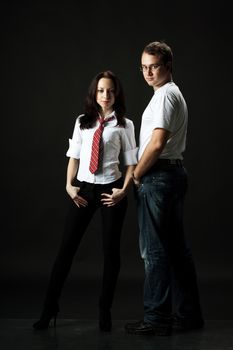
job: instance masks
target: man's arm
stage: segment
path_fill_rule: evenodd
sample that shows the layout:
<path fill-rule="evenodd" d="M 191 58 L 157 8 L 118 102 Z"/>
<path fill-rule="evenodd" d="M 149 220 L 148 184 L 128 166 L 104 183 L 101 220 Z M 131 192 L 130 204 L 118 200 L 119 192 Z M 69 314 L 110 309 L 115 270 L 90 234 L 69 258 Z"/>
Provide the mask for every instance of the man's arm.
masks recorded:
<path fill-rule="evenodd" d="M 157 128 L 153 130 L 152 134 L 151 139 L 144 151 L 133 173 L 135 181 L 139 181 L 142 176 L 155 164 L 167 142 L 171 134 L 171 132 L 167 130 L 161 128 Z"/>

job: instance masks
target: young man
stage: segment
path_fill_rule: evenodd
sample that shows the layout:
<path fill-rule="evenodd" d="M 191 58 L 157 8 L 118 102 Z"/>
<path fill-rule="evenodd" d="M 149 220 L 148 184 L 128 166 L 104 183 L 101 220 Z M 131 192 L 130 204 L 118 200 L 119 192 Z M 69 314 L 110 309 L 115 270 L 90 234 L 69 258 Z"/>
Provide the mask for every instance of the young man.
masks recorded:
<path fill-rule="evenodd" d="M 146 334 L 169 335 L 174 325 L 187 329 L 195 329 L 202 328 L 204 324 L 200 304 L 195 268 L 191 252 L 184 235 L 183 224 L 183 209 L 184 199 L 187 187 L 187 174 L 183 164 L 183 154 L 185 150 L 188 118 L 187 106 L 183 96 L 178 87 L 172 80 L 172 67 L 173 55 L 170 47 L 165 42 L 152 42 L 144 48 L 141 58 L 141 70 L 145 80 L 153 89 L 154 93 L 142 116 L 139 144 L 139 160 L 133 174 L 134 182 L 137 188 L 138 216 L 140 232 L 139 241 L 141 255 L 145 265 L 144 298 L 144 320 L 126 325 L 126 332 L 134 334 Z M 173 299 L 175 311 L 173 310 Z"/>

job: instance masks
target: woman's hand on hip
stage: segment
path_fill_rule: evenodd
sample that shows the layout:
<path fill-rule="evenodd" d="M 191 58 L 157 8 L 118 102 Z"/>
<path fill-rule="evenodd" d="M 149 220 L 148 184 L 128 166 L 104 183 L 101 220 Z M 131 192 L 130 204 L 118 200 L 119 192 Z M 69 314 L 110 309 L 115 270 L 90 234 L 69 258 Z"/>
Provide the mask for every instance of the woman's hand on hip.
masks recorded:
<path fill-rule="evenodd" d="M 123 199 L 126 195 L 126 193 L 123 189 L 113 188 L 112 190 L 112 194 L 104 193 L 101 194 L 102 197 L 104 197 L 100 200 L 102 201 L 104 205 L 109 206 L 113 206 Z"/>
<path fill-rule="evenodd" d="M 80 187 L 76 187 L 71 185 L 67 186 L 66 185 L 66 190 L 68 194 L 74 202 L 78 207 L 85 207 L 89 204 L 88 203 L 83 197 L 78 195 L 79 191 L 80 191 Z"/>

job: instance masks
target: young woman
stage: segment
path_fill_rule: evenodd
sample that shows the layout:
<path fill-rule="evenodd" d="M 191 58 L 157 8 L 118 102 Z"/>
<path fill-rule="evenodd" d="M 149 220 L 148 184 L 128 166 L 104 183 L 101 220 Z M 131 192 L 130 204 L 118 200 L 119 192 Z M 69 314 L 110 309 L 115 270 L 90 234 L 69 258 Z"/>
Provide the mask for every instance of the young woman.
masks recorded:
<path fill-rule="evenodd" d="M 135 140 L 134 125 L 132 121 L 125 117 L 125 105 L 123 92 L 121 84 L 116 75 L 109 70 L 98 74 L 91 82 L 84 106 L 84 113 L 77 118 L 74 128 L 72 137 L 69 141 L 69 148 L 66 154 L 69 158 L 67 170 L 67 177 L 66 190 L 71 199 L 70 206 L 64 229 L 63 237 L 58 254 L 53 267 L 44 303 L 44 307 L 39 321 L 33 324 L 34 329 L 41 330 L 49 327 L 50 320 L 54 318 L 54 326 L 59 309 L 58 301 L 66 278 L 70 270 L 74 256 L 88 225 L 97 209 L 101 210 L 104 265 L 102 287 L 99 302 L 99 328 L 103 331 L 110 331 L 112 326 L 111 315 L 111 309 L 116 285 L 120 268 L 120 240 L 122 227 L 126 212 L 127 204 L 127 191 L 132 181 L 132 173 L 137 162 L 137 149 Z M 124 179 L 119 168 L 119 159 L 120 151 L 126 167 Z"/>

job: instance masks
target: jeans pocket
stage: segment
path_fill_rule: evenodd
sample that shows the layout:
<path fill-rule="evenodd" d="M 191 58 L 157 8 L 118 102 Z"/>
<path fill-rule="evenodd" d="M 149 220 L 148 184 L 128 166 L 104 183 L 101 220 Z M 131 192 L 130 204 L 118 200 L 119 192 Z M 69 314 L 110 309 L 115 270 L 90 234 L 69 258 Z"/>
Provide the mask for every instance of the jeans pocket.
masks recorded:
<path fill-rule="evenodd" d="M 144 188 L 144 186 L 141 182 L 138 186 L 134 186 L 135 190 L 135 194 L 136 196 L 140 196 L 143 192 Z"/>
<path fill-rule="evenodd" d="M 83 197 L 86 198 L 84 197 L 89 197 L 90 193 L 92 193 L 92 186 L 90 186 L 85 182 L 79 181 L 78 185 L 77 185 L 80 189 L 79 193 L 78 194 Z"/>
<path fill-rule="evenodd" d="M 79 187 L 81 188 L 83 182 L 78 180 L 79 179 L 75 178 L 72 180 L 72 186 Z"/>

